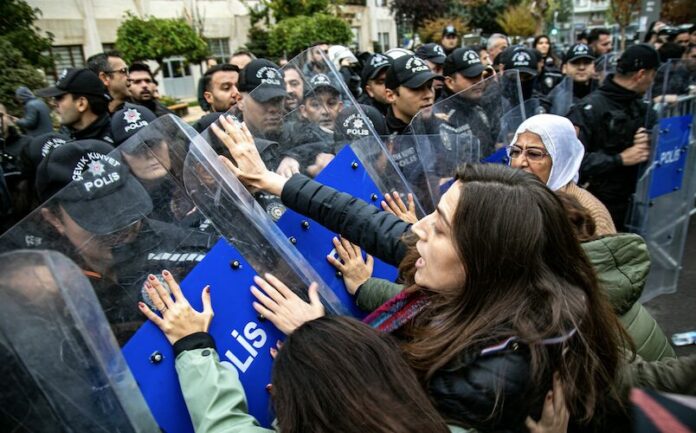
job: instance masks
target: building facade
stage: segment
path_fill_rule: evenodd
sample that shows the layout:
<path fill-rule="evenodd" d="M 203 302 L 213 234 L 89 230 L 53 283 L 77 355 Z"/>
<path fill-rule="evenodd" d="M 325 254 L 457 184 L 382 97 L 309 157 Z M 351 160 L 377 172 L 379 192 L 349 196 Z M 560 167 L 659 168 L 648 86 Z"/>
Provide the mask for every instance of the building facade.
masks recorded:
<path fill-rule="evenodd" d="M 62 69 L 69 67 L 83 67 L 87 57 L 114 47 L 117 30 L 127 13 L 142 17 L 151 16 L 161 18 L 184 18 L 198 28 L 208 43 L 213 57 L 219 62 L 226 62 L 232 53 L 245 44 L 250 26 L 248 7 L 255 7 L 258 1 L 224 0 L 26 0 L 30 5 L 41 10 L 40 18 L 36 23 L 39 28 L 53 34 L 54 38 L 51 53 L 55 59 L 54 67 L 46 71 L 47 80 L 52 83 Z M 353 48 L 362 51 L 372 51 L 374 41 L 388 48 L 396 46 L 396 27 L 385 1 L 380 0 L 347 1 L 338 11 L 350 24 L 354 35 Z M 181 57 L 168 58 L 156 77 L 160 84 L 160 92 L 165 95 L 182 98 L 195 98 L 196 84 L 205 70 L 205 65 L 190 65 Z"/>

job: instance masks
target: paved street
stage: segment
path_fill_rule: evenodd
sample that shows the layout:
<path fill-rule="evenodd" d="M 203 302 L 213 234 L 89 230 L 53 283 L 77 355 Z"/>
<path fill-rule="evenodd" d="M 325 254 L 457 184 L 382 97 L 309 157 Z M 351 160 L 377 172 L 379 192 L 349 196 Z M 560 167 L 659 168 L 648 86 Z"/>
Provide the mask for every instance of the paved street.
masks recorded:
<path fill-rule="evenodd" d="M 696 330 L 696 218 L 692 218 L 690 223 L 689 234 L 684 254 L 683 267 L 680 277 L 678 291 L 673 294 L 659 296 L 645 304 L 646 308 L 650 311 L 669 338 L 674 333 Z M 675 348 L 679 355 L 687 355 L 696 354 L 696 345 Z"/>

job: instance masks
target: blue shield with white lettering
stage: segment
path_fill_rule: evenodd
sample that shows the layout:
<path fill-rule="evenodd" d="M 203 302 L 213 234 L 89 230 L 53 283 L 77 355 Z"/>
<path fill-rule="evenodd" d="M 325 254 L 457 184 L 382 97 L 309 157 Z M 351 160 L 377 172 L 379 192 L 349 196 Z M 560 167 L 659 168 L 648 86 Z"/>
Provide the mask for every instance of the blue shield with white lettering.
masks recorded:
<path fill-rule="evenodd" d="M 645 98 L 648 105 L 645 118 L 645 128 L 651 135 L 651 158 L 641 165 L 635 192 L 632 197 L 626 223 L 627 230 L 639 234 L 645 239 L 651 259 L 651 268 L 641 299 L 642 303 L 661 294 L 672 293 L 677 290 L 696 187 L 696 153 L 694 149 L 696 142 L 694 115 L 696 111 L 696 97 L 688 93 L 689 77 L 693 77 L 692 66 L 688 61 L 670 60 L 658 69 L 654 83 Z"/>

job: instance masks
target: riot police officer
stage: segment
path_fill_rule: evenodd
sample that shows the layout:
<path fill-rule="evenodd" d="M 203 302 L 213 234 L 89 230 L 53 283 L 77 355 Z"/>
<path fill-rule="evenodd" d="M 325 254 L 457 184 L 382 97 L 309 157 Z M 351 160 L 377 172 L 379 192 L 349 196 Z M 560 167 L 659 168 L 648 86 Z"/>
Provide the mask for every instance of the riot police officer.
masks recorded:
<path fill-rule="evenodd" d="M 635 189 L 640 164 L 648 160 L 650 153 L 650 138 L 645 128 L 648 105 L 643 101 L 643 94 L 651 87 L 660 63 L 658 54 L 653 47 L 646 44 L 639 44 L 628 48 L 618 60 L 615 74 L 609 75 L 601 87 L 584 98 L 572 108 L 569 117 L 579 131 L 579 138 L 585 147 L 586 152 L 580 171 L 580 182 L 607 207 L 618 230 L 623 230 L 629 206 L 629 200 Z"/>

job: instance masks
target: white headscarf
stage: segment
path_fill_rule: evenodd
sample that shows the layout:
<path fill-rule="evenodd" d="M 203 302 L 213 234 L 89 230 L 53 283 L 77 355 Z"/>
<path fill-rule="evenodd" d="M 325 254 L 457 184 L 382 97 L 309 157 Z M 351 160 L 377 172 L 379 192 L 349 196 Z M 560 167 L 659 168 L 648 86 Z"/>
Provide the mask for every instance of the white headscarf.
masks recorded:
<path fill-rule="evenodd" d="M 547 185 L 551 190 L 555 191 L 563 187 L 572 181 L 577 182 L 579 169 L 584 155 L 584 147 L 577 137 L 574 126 L 568 119 L 557 115 L 547 114 L 540 114 L 531 117 L 524 121 L 517 129 L 511 144 L 515 144 L 519 135 L 524 132 L 531 132 L 540 136 L 543 143 L 552 160 L 552 166 Z"/>

